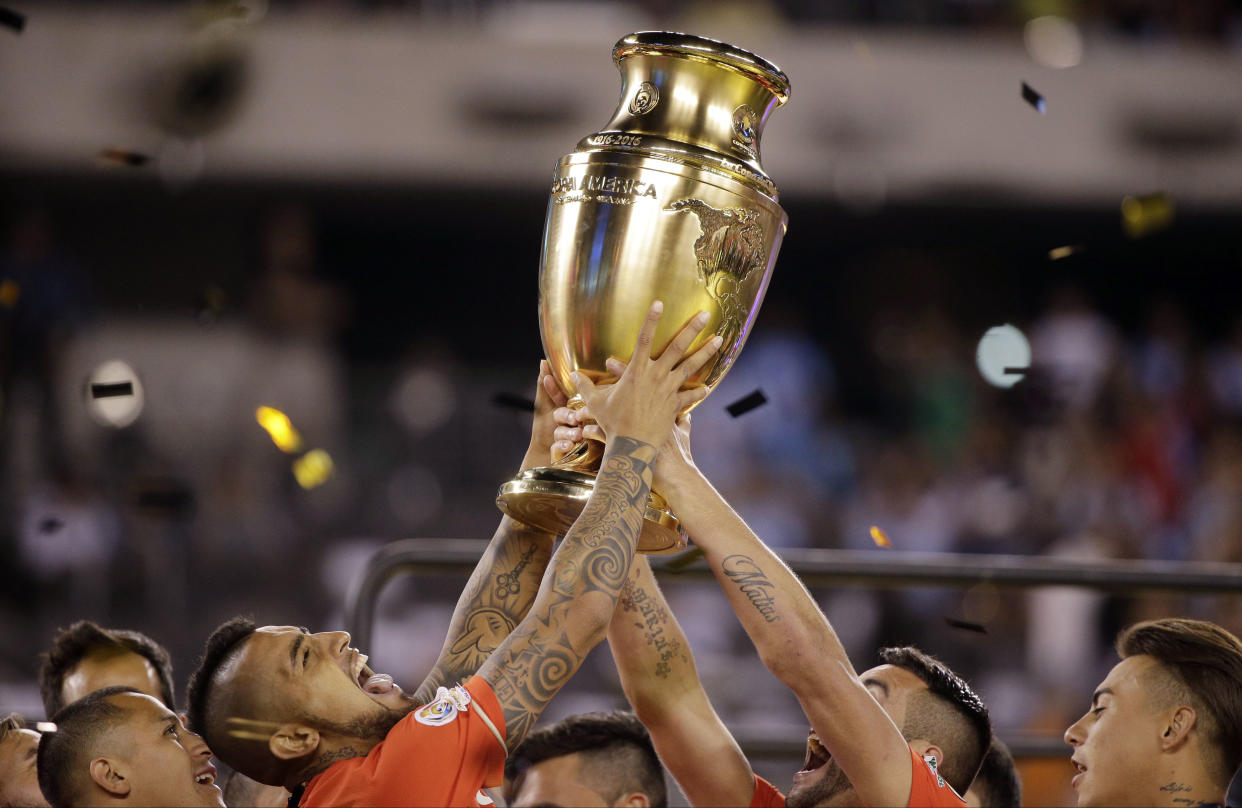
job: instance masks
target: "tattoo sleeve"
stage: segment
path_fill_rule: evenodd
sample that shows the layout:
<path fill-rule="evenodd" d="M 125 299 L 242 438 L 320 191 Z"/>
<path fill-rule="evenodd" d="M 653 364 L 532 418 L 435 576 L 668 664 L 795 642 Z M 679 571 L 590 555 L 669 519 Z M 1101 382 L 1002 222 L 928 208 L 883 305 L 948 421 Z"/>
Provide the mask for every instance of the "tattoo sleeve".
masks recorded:
<path fill-rule="evenodd" d="M 505 517 L 462 592 L 454 611 L 447 636 L 435 666 L 417 690 L 414 697 L 418 703 L 426 703 L 433 699 L 437 688 L 455 683 L 474 673 L 526 615 L 533 603 L 551 554 L 554 536 Z"/>
<path fill-rule="evenodd" d="M 548 703 L 576 671 L 591 648 L 602 639 L 632 564 L 652 478 L 656 448 L 648 444 L 619 436 L 611 441 L 598 473 L 592 495 L 553 558 L 530 613 L 488 659 L 478 673 L 490 683 L 504 712 L 510 750 L 524 738 Z"/>

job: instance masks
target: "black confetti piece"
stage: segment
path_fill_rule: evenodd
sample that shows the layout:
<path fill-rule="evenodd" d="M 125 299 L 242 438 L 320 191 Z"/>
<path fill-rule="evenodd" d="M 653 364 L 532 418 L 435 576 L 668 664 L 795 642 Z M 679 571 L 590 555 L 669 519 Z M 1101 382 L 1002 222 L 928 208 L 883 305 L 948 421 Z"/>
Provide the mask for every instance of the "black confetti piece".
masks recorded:
<path fill-rule="evenodd" d="M 1022 82 L 1022 98 L 1042 115 L 1046 112 L 1046 103 L 1044 97 L 1025 82 Z"/>
<path fill-rule="evenodd" d="M 945 623 L 951 627 L 959 629 L 983 634 L 987 634 L 987 630 L 983 625 L 976 623 L 960 620 L 946 616 L 944 619 Z"/>
<path fill-rule="evenodd" d="M 6 7 L 0 6 L 0 24 L 13 30 L 20 33 L 24 30 L 26 20 L 25 16 Z"/>
<path fill-rule="evenodd" d="M 1029 368 L 1030 367 L 1004 367 L 1002 371 L 1002 375 L 1025 375 Z"/>
<path fill-rule="evenodd" d="M 54 517 L 46 517 L 39 521 L 39 530 L 41 533 L 50 534 L 57 532 L 66 524 L 58 518 Z"/>
<path fill-rule="evenodd" d="M 98 399 L 103 398 L 129 396 L 133 395 L 133 384 L 131 381 L 108 383 L 91 383 L 91 394 L 93 398 Z"/>
<path fill-rule="evenodd" d="M 736 418 L 761 406 L 767 402 L 767 398 L 760 388 L 740 399 L 726 406 L 726 410 L 732 417 Z"/>
<path fill-rule="evenodd" d="M 495 405 L 503 408 L 532 413 L 535 411 L 535 403 L 531 400 L 522 396 L 505 392 L 498 392 L 493 396 L 492 401 Z"/>
<path fill-rule="evenodd" d="M 103 161 L 133 167 L 140 167 L 145 165 L 151 161 L 151 158 L 147 155 L 122 149 L 114 148 L 107 148 L 100 151 L 99 155 L 99 159 Z"/>
<path fill-rule="evenodd" d="M 153 511 L 163 511 L 171 514 L 182 515 L 190 513 L 194 506 L 194 494 L 187 489 L 176 487 L 155 488 L 139 491 L 135 498 L 135 504 L 140 508 L 149 509 Z"/>

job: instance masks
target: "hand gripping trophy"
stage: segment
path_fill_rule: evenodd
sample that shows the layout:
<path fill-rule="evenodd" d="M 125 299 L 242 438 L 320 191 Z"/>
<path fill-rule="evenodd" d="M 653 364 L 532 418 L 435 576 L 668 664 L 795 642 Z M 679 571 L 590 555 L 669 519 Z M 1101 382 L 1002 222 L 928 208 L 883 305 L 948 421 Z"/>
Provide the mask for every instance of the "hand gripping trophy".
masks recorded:
<path fill-rule="evenodd" d="M 597 384 L 612 381 L 604 362 L 612 355 L 627 362 L 648 306 L 657 297 L 665 306 L 654 347 L 657 354 L 700 309 L 712 316 L 690 351 L 719 334 L 724 340 L 716 357 L 686 383 L 714 388 L 743 347 L 760 306 L 788 223 L 775 186 L 760 165 L 760 135 L 770 113 L 789 99 L 790 81 L 777 66 L 745 50 L 702 37 L 666 32 L 641 32 L 622 38 L 612 52 L 624 80 L 620 103 L 611 121 L 558 162 L 553 177 L 541 256 L 539 318 L 544 349 L 559 385 L 571 395 L 570 406 L 582 406 L 569 375 L 578 370 Z M 555 465 L 527 470 L 501 487 L 496 504 L 508 515 L 542 529 L 564 533 L 580 512 L 591 492 L 602 451 L 597 443 L 585 440 Z M 678 521 L 658 492 L 652 491 L 638 548 L 645 553 L 671 553 L 686 546 Z"/>

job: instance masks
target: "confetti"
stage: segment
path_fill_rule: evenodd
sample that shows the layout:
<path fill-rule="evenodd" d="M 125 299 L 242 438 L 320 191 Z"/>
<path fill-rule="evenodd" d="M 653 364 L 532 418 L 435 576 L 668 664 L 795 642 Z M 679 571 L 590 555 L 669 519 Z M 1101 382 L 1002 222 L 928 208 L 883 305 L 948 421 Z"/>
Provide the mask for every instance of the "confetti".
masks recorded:
<path fill-rule="evenodd" d="M 492 399 L 492 403 L 501 408 L 511 409 L 526 412 L 535 412 L 535 405 L 534 401 L 519 395 L 505 392 L 497 392 Z"/>
<path fill-rule="evenodd" d="M 327 452 L 321 449 L 314 449 L 294 461 L 292 465 L 294 475 L 299 485 L 308 490 L 319 486 L 328 481 L 334 469 L 333 461 Z"/>
<path fill-rule="evenodd" d="M 11 279 L 6 279 L 0 282 L 0 306 L 7 308 L 13 308 L 16 304 L 20 297 L 20 288 L 19 284 Z"/>
<path fill-rule="evenodd" d="M 1084 246 L 1079 243 L 1074 245 L 1068 245 L 1057 247 L 1049 251 L 1048 256 L 1050 260 L 1059 260 L 1070 256 L 1085 250 Z"/>
<path fill-rule="evenodd" d="M 129 396 L 134 394 L 133 381 L 123 381 L 125 382 L 105 383 L 92 383 L 90 387 L 92 398 L 96 399 Z"/>
<path fill-rule="evenodd" d="M 1167 228 L 1172 222 L 1174 215 L 1174 206 L 1170 197 L 1163 193 L 1154 193 L 1140 196 L 1127 196 L 1122 200 L 1121 207 L 1123 229 L 1128 237 L 1135 239 L 1143 237 Z"/>
<path fill-rule="evenodd" d="M 726 406 L 726 410 L 732 417 L 736 418 L 761 406 L 767 402 L 767 398 L 760 388 L 756 390 L 740 399 Z"/>
<path fill-rule="evenodd" d="M 25 16 L 6 7 L 0 6 L 0 24 L 13 30 L 19 33 L 23 31 L 26 20 Z"/>
<path fill-rule="evenodd" d="M 46 517 L 39 522 L 39 532 L 47 534 L 51 534 L 56 532 L 66 524 L 61 520 L 55 517 Z"/>
<path fill-rule="evenodd" d="M 1042 115 L 1046 112 L 1046 103 L 1044 97 L 1024 81 L 1022 83 L 1022 98 Z"/>
<path fill-rule="evenodd" d="M 986 628 L 981 624 L 960 620 L 946 616 L 944 618 L 945 623 L 951 627 L 983 634 L 987 633 Z"/>
<path fill-rule="evenodd" d="M 870 526 L 870 535 L 873 541 L 878 547 L 887 548 L 891 548 L 892 544 L 885 532 L 877 526 Z"/>
<path fill-rule="evenodd" d="M 152 160 L 148 155 L 117 148 L 105 148 L 100 151 L 98 157 L 101 162 L 134 167 L 142 167 Z"/>
<path fill-rule="evenodd" d="M 57 731 L 57 725 L 52 722 L 42 721 L 40 722 L 36 722 L 34 726 L 35 730 L 41 733 L 53 733 Z"/>
<path fill-rule="evenodd" d="M 266 406 L 261 406 L 256 409 L 255 416 L 258 424 L 267 431 L 273 442 L 281 451 L 288 453 L 294 453 L 300 450 L 302 443 L 302 438 L 292 424 L 287 415 L 275 408 Z"/>

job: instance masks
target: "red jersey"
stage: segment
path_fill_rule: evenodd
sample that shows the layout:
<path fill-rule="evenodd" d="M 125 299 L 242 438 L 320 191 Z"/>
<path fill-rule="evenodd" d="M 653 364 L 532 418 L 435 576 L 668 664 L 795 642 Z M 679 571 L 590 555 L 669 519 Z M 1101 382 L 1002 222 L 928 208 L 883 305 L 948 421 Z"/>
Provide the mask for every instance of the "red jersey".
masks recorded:
<path fill-rule="evenodd" d="M 504 738 L 505 724 L 501 707 L 488 683 L 476 675 L 454 689 L 440 688 L 434 700 L 404 716 L 366 756 L 340 761 L 310 780 L 298 803 L 303 808 L 362 806 L 476 806 L 493 804 L 479 789 L 502 784 L 503 767 L 507 752 Z"/>
<path fill-rule="evenodd" d="M 938 773 L 935 769 L 910 747 L 912 770 L 911 792 L 907 802 L 908 808 L 960 808 L 967 804 Z M 785 808 L 785 798 L 781 792 L 761 777 L 755 775 L 755 790 L 749 808 Z"/>

